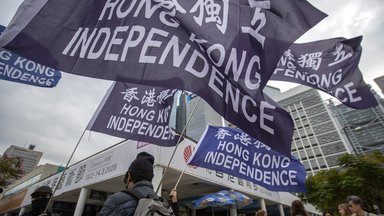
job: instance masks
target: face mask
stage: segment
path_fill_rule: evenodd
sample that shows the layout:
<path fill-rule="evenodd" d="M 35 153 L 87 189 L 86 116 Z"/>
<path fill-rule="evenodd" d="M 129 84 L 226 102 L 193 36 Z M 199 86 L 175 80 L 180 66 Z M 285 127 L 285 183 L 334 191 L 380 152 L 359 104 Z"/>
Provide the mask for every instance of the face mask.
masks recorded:
<path fill-rule="evenodd" d="M 42 198 L 40 199 L 32 200 L 32 209 L 34 209 L 44 211 L 48 203 L 49 199 L 50 198 Z"/>

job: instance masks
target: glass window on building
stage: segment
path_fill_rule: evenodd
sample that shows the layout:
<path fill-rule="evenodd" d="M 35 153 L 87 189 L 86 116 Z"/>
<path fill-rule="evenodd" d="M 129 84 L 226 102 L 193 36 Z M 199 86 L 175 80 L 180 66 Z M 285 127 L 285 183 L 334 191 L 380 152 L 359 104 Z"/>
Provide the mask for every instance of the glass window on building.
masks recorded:
<path fill-rule="evenodd" d="M 322 134 L 317 137 L 318 140 L 320 145 L 329 144 L 327 143 L 335 142 L 340 140 L 340 138 L 337 132 L 335 130 L 334 132 Z"/>
<path fill-rule="evenodd" d="M 295 141 L 295 143 L 297 147 L 298 151 L 299 150 L 303 149 L 303 145 L 301 141 L 303 140 L 298 139 L 300 140 Z"/>
<path fill-rule="evenodd" d="M 299 138 L 298 132 L 295 130 L 293 135 L 293 139 L 296 140 L 300 139 Z"/>
<path fill-rule="evenodd" d="M 331 121 L 330 117 L 329 117 L 328 113 L 324 112 L 326 113 L 322 113 L 318 115 L 312 116 L 310 119 L 311 124 L 314 125 L 323 123 L 327 121 Z"/>
<path fill-rule="evenodd" d="M 300 156 L 302 160 L 308 159 L 307 158 L 307 156 L 305 150 L 300 150 L 302 151 L 299 151 Z"/>
<path fill-rule="evenodd" d="M 303 139 L 301 140 L 304 146 L 310 146 L 310 143 L 308 138 Z"/>
<path fill-rule="evenodd" d="M 297 152 L 292 152 L 292 154 L 295 158 L 299 159 L 299 156 Z"/>
<path fill-rule="evenodd" d="M 294 123 L 296 128 L 298 129 L 302 129 L 303 127 L 303 126 L 300 120 L 295 120 L 295 122 Z"/>
<path fill-rule="evenodd" d="M 327 166 L 324 159 L 322 158 L 318 158 L 318 160 L 319 164 L 322 169 L 327 168 Z"/>
<path fill-rule="evenodd" d="M 338 153 L 342 152 L 346 152 L 346 149 L 344 145 L 341 141 L 338 142 L 329 144 L 321 146 L 321 148 L 323 152 L 325 155 Z"/>
<path fill-rule="evenodd" d="M 291 113 L 290 114 L 292 118 L 292 119 L 296 120 L 299 119 L 298 113 L 295 111 Z"/>
<path fill-rule="evenodd" d="M 338 166 L 337 161 L 338 158 L 344 154 L 339 154 L 335 155 L 327 156 L 326 159 L 328 163 L 329 167 L 331 167 Z"/>
<path fill-rule="evenodd" d="M 310 168 L 309 161 L 302 161 L 302 163 L 307 171 L 308 171 L 308 168 L 310 172 L 311 169 Z"/>
<path fill-rule="evenodd" d="M 305 118 L 305 114 L 304 110 L 300 110 L 299 113 L 299 117 L 300 119 Z"/>
<path fill-rule="evenodd" d="M 314 146 L 318 145 L 318 144 L 315 137 L 314 136 L 310 136 L 312 137 L 309 137 L 310 143 L 313 147 Z"/>
<path fill-rule="evenodd" d="M 305 119 L 302 119 L 303 127 L 305 127 L 309 126 L 309 122 L 307 118 L 303 118 Z"/>
<path fill-rule="evenodd" d="M 317 161 L 315 159 L 311 159 L 313 160 L 310 160 L 310 163 L 313 169 L 319 169 L 319 167 Z"/>
<path fill-rule="evenodd" d="M 311 149 L 309 149 L 308 148 L 307 153 L 309 159 L 314 158 L 314 155 Z"/>
<path fill-rule="evenodd" d="M 313 150 L 316 156 L 317 157 L 321 156 L 321 152 L 319 147 L 314 147 Z"/>

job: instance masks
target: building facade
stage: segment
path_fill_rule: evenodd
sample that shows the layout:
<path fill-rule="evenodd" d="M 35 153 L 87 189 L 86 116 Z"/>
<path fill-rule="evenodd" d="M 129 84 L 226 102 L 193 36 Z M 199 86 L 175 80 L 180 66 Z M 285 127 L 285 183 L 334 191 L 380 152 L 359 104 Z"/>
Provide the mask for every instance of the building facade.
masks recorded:
<path fill-rule="evenodd" d="M 22 162 L 22 163 L 21 167 L 23 171 L 23 175 L 25 175 L 29 173 L 36 168 L 41 158 L 43 153 L 38 151 L 34 151 L 35 146 L 31 145 L 27 148 L 22 147 L 13 145 L 11 145 L 3 154 L 13 158 L 14 157 L 21 158 Z"/>
<path fill-rule="evenodd" d="M 225 121 L 209 104 L 199 97 L 195 97 L 190 100 L 185 102 L 186 104 L 186 115 L 188 123 L 186 129 L 186 136 L 197 142 L 200 138 L 205 130 L 207 125 L 221 126 L 225 125 Z"/>
<path fill-rule="evenodd" d="M 186 162 L 195 143 L 186 139 L 179 144 L 174 153 L 169 147 L 162 147 L 154 145 L 144 145 L 140 142 L 134 141 L 129 141 L 107 149 L 69 166 L 64 173 L 56 173 L 54 167 L 50 176 L 33 183 L 27 184 L 31 179 L 37 179 L 31 176 L 25 177 L 11 187 L 5 189 L 5 195 L 0 198 L 0 215 L 16 215 L 21 211 L 26 211 L 31 202 L 31 194 L 38 186 L 45 185 L 55 189 L 50 209 L 54 212 L 64 216 L 79 215 L 95 215 L 94 210 L 99 211 L 108 196 L 124 189 L 126 185 L 122 182 L 130 164 L 139 152 L 145 151 L 153 155 L 155 159 L 154 166 L 154 177 L 152 181 L 154 189 L 165 194 L 177 186 L 178 204 L 181 210 L 180 216 L 211 215 L 211 208 L 199 209 L 193 208 L 192 203 L 203 195 L 230 189 L 243 193 L 253 199 L 253 203 L 245 208 L 237 209 L 237 214 L 244 216 L 253 216 L 258 209 L 266 209 L 271 216 L 282 216 L 289 215 L 292 201 L 299 198 L 288 192 L 273 192 L 252 183 L 221 172 L 193 166 L 187 166 Z M 226 208 L 215 209 L 214 215 L 228 215 Z M 308 204 L 305 209 L 315 215 L 320 214 L 313 206 Z M 33 176 L 40 176 L 41 172 L 36 171 Z M 19 185 L 27 186 L 21 188 Z"/>
<path fill-rule="evenodd" d="M 294 121 L 294 133 L 291 147 L 293 155 L 300 160 L 305 167 L 308 175 L 313 175 L 317 172 L 323 169 L 329 169 L 337 166 L 337 158 L 344 154 L 353 152 L 353 149 L 345 135 L 340 132 L 340 126 L 334 118 L 331 112 L 317 90 L 304 86 L 298 86 L 275 97 L 274 98 L 292 117 Z"/>
<path fill-rule="evenodd" d="M 369 153 L 373 151 L 380 151 L 384 153 L 384 118 L 383 99 L 378 98 L 379 105 L 371 108 L 365 109 L 353 109 L 346 106 L 342 104 L 336 105 L 333 102 L 329 103 L 329 108 L 333 111 L 334 115 L 340 123 L 342 130 L 346 135 L 352 145 L 353 149 L 356 154 L 365 154 Z"/>

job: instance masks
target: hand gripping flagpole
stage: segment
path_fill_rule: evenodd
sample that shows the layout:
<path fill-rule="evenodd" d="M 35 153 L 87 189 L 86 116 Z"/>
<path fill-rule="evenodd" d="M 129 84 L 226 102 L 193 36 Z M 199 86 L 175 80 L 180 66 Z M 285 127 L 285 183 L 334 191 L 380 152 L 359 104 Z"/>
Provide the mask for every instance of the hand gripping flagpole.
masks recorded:
<path fill-rule="evenodd" d="M 196 109 L 201 99 L 201 97 L 200 96 L 194 107 L 188 118 L 186 123 L 182 131 L 176 144 L 175 148 L 169 161 L 165 169 L 161 179 L 156 190 L 156 192 L 157 194 L 159 190 L 165 175 L 167 171 L 178 147 L 182 137 Z M 183 171 L 184 174 L 184 172 L 186 168 L 186 166 Z M 181 176 L 179 179 L 180 180 Z"/>
<path fill-rule="evenodd" d="M 182 177 L 185 172 L 185 171 L 188 166 L 188 164 L 186 164 L 184 168 L 177 181 L 174 187 L 174 189 L 177 189 L 177 187 Z"/>

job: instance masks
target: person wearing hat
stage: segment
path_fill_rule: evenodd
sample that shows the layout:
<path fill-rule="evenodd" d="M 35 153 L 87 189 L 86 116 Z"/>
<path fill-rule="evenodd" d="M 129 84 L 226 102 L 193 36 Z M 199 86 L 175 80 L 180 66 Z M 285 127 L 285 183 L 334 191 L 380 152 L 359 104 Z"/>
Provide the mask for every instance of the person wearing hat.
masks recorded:
<path fill-rule="evenodd" d="M 150 197 L 155 199 L 159 198 L 154 190 L 151 182 L 154 175 L 153 171 L 154 157 L 150 154 L 146 152 L 142 152 L 137 155 L 135 160 L 131 163 L 127 172 L 125 176 L 124 181 L 127 190 L 135 190 L 139 192 L 146 197 Z M 137 199 L 130 194 L 122 191 L 114 194 L 109 197 L 105 202 L 99 214 L 101 216 L 114 216 L 123 215 L 128 216 L 133 215 L 136 209 L 138 203 Z"/>
<path fill-rule="evenodd" d="M 31 210 L 21 215 L 24 216 L 36 216 L 41 215 L 44 211 L 52 195 L 52 189 L 48 186 L 42 186 L 37 188 L 36 188 L 34 192 L 31 195 L 31 200 L 32 206 Z M 52 213 L 47 211 L 45 215 L 52 215 Z"/>

